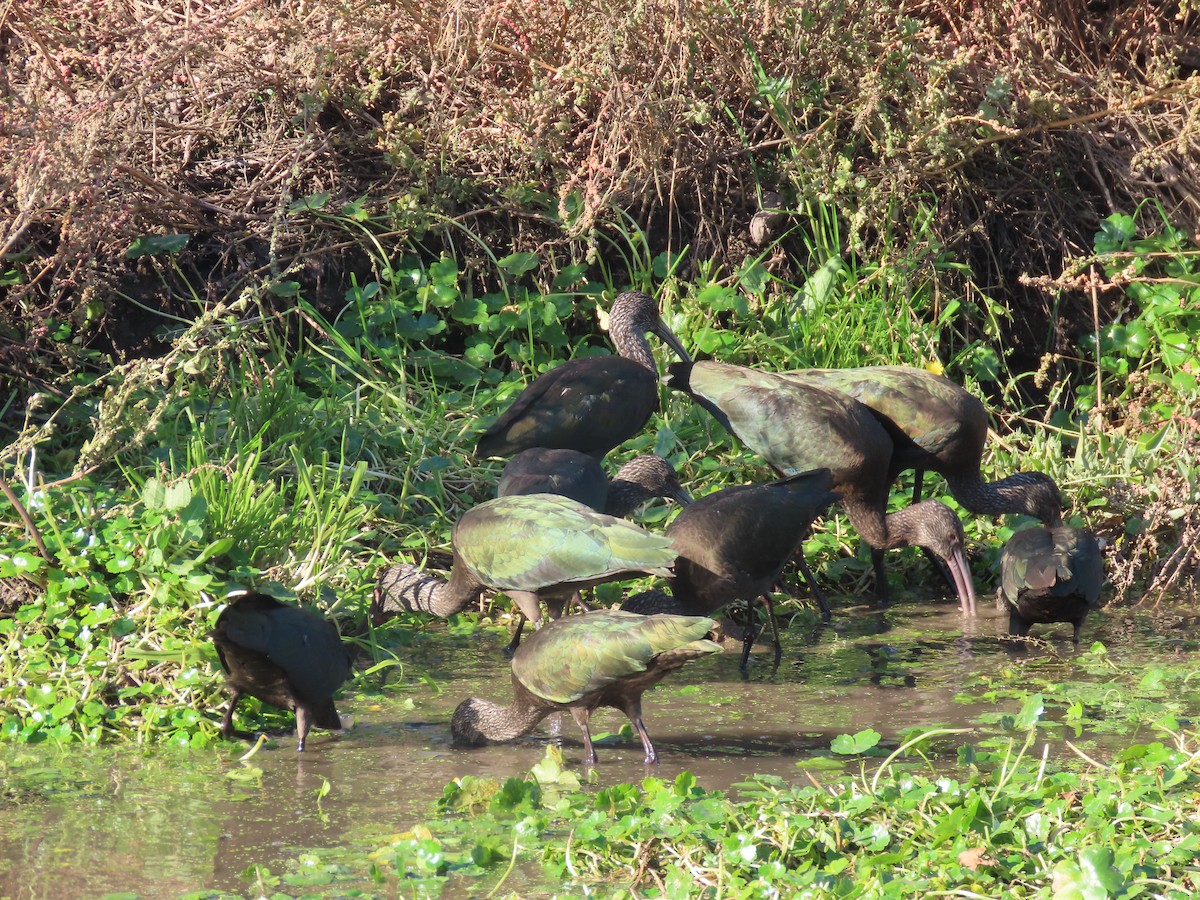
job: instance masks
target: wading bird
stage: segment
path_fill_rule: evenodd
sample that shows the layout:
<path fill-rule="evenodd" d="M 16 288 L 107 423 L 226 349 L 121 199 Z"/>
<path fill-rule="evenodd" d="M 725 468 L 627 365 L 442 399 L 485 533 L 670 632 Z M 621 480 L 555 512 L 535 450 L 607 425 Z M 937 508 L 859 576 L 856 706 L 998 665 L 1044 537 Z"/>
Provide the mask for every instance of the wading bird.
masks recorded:
<path fill-rule="evenodd" d="M 311 725 L 336 731 L 343 727 L 331 697 L 351 673 L 350 658 L 333 623 L 310 611 L 279 602 L 266 594 L 249 593 L 238 596 L 220 614 L 211 635 L 232 696 L 221 726 L 223 736 L 233 734 L 232 717 L 241 697 L 246 694 L 279 708 L 294 711 L 297 723 L 298 751 L 303 751 Z"/>
<path fill-rule="evenodd" d="M 671 499 L 685 505 L 693 500 L 679 481 L 678 474 L 669 461 L 658 455 L 639 455 L 620 468 L 610 483 L 598 459 L 574 450 L 534 448 L 515 455 L 503 468 L 497 490 L 498 497 L 539 493 L 557 494 L 569 497 L 597 511 L 620 518 L 629 516 L 645 503 L 656 497 Z"/>
<path fill-rule="evenodd" d="M 599 512 L 620 518 L 628 517 L 653 497 L 671 498 L 685 506 L 693 499 L 679 482 L 678 474 L 668 460 L 656 455 L 641 455 L 624 464 L 610 484 L 599 459 L 574 450 L 535 448 L 518 453 L 504 467 L 498 485 L 498 497 L 550 492 L 569 497 Z M 525 621 L 522 614 L 506 651 L 510 656 L 520 643 Z M 584 612 L 589 609 L 583 602 L 581 592 L 576 591 L 572 599 Z"/>
<path fill-rule="evenodd" d="M 655 332 L 683 361 L 691 358 L 678 339 L 662 321 L 657 305 L 649 295 L 639 291 L 626 291 L 617 297 L 610 312 L 610 336 L 619 356 L 582 358 L 567 361 L 535 379 L 481 436 L 475 449 L 479 457 L 504 457 L 535 447 L 576 450 L 599 458 L 641 431 L 659 404 L 659 377 L 646 333 Z"/>
<path fill-rule="evenodd" d="M 661 615 L 645 616 L 632 613 L 601 610 L 563 618 L 544 627 L 526 639 L 512 658 L 513 703 L 505 707 L 477 697 L 463 701 L 452 714 L 451 729 L 456 744 L 475 747 L 489 741 L 509 741 L 528 733 L 546 716 L 558 710 L 569 710 L 582 731 L 585 764 L 594 765 L 596 756 L 589 730 L 590 713 L 602 706 L 624 711 L 641 739 L 648 764 L 659 760 L 642 720 L 641 695 L 687 661 L 710 653 L 721 652 L 721 646 L 704 638 L 715 623 L 709 618 Z"/>
<path fill-rule="evenodd" d="M 831 490 L 833 479 L 829 469 L 821 468 L 769 483 L 737 486 L 713 492 L 682 509 L 665 531 L 678 554 L 671 583 L 671 607 L 664 607 L 661 593 L 652 592 L 627 600 L 622 609 L 650 614 L 665 609 L 689 615 L 710 615 L 734 600 L 743 600 L 751 607 L 756 597 L 764 600 L 773 634 L 776 666 L 780 661 L 782 650 L 770 594 L 785 565 L 796 556 L 813 520 L 840 497 Z M 745 669 L 755 632 L 752 624 L 746 625 L 740 666 Z"/>
<path fill-rule="evenodd" d="M 887 510 L 893 442 L 885 430 L 865 406 L 842 393 L 812 384 L 802 384 L 772 373 L 721 363 L 704 361 L 669 365 L 668 386 L 688 393 L 730 432 L 782 474 L 792 474 L 824 466 L 833 472 L 833 489 L 842 496 L 842 506 L 865 543 L 880 550 L 909 545 L 927 547 L 948 566 L 963 613 L 974 616 L 977 599 L 964 549 L 965 537 L 959 518 L 941 502 L 925 501 L 888 515 Z M 829 610 L 800 554 L 799 563 L 825 614 Z M 886 576 L 878 562 L 875 570 L 879 600 L 887 600 Z"/>
<path fill-rule="evenodd" d="M 912 503 L 921 502 L 924 471 L 934 471 L 945 477 L 949 490 L 964 508 L 977 515 L 1021 514 L 1034 516 L 1050 527 L 1061 524 L 1062 499 L 1055 481 L 1041 472 L 1019 472 L 994 482 L 983 481 L 981 468 L 988 430 L 987 410 L 979 399 L 948 379 L 924 369 L 905 366 L 872 366 L 846 369 L 807 369 L 779 373 L 800 384 L 817 385 L 844 393 L 866 406 L 883 426 L 894 444 L 889 469 L 889 484 L 903 471 L 915 470 Z M 872 558 L 876 572 L 883 571 L 883 550 L 872 548 Z"/>
<path fill-rule="evenodd" d="M 1034 527 L 1015 532 L 1002 550 L 1000 595 L 1006 602 L 1010 612 L 1009 631 L 1016 636 L 1026 636 L 1032 624 L 1066 622 L 1073 624 L 1073 642 L 1079 643 L 1081 626 L 1089 611 L 1100 608 L 1100 593 L 1104 581 L 1103 558 L 1100 544 L 1094 535 L 1084 530 L 1065 526 L 1051 527 Z"/>
<path fill-rule="evenodd" d="M 605 582 L 626 579 L 642 573 L 669 576 L 676 554 L 667 539 L 623 520 L 597 512 L 569 498 L 545 493 L 497 498 L 465 512 L 452 531 L 452 566 L 448 579 L 409 564 L 392 565 L 379 572 L 371 614 L 376 624 L 404 610 L 424 611 L 443 618 L 461 611 L 487 588 L 505 591 L 528 620 L 541 622 L 539 597 L 546 602 L 553 620 L 576 591 Z"/>

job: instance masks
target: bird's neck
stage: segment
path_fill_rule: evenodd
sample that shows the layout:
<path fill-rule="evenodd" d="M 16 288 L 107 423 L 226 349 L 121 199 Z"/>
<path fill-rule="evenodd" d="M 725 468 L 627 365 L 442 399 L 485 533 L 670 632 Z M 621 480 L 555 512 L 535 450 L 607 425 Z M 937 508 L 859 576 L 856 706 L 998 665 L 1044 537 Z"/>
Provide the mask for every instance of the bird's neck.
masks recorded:
<path fill-rule="evenodd" d="M 391 567 L 381 575 L 378 584 L 379 598 L 383 613 L 393 613 L 411 610 L 422 611 L 444 618 L 459 612 L 479 596 L 483 587 L 461 562 L 456 562 L 449 579 L 410 565 L 399 565 Z"/>
<path fill-rule="evenodd" d="M 653 356 L 652 349 L 644 333 L 633 327 L 612 328 L 610 332 L 610 338 L 619 355 L 637 362 L 652 372 L 657 372 L 656 364 Z"/>
<path fill-rule="evenodd" d="M 651 494 L 644 486 L 632 481 L 617 478 L 610 483 L 604 512 L 608 515 L 620 518 L 626 518 L 651 498 Z"/>
<path fill-rule="evenodd" d="M 514 739 L 530 733 L 544 717 L 550 713 L 552 709 L 530 703 L 525 692 L 518 691 L 512 703 L 506 707 L 481 698 L 473 698 L 469 703 L 472 724 L 481 735 L 491 741 L 500 742 Z"/>
<path fill-rule="evenodd" d="M 854 527 L 865 542 L 873 548 L 882 550 L 908 546 L 911 542 L 910 535 L 919 516 L 920 503 L 890 514 L 886 514 L 874 504 L 865 503 L 855 498 L 843 498 L 843 506 Z"/>
<path fill-rule="evenodd" d="M 984 482 L 977 472 L 962 476 L 947 476 L 947 482 L 952 494 L 967 510 L 977 515 L 1036 514 L 1029 496 L 1030 490 L 1037 481 L 1027 473 L 1016 473 L 994 482 Z"/>

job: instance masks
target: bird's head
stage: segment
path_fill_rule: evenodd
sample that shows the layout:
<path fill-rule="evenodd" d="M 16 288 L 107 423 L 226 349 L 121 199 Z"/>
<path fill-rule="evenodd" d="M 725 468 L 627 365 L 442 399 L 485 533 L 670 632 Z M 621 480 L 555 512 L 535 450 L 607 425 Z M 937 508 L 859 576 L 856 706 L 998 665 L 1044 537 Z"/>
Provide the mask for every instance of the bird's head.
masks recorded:
<path fill-rule="evenodd" d="M 678 473 L 669 461 L 659 455 L 647 454 L 636 457 L 625 465 L 617 472 L 616 479 L 639 485 L 648 496 L 669 498 L 684 505 L 690 504 L 693 498 L 683 487 L 679 480 Z"/>
<path fill-rule="evenodd" d="M 482 702 L 476 698 L 469 698 L 458 705 L 451 717 L 451 732 L 455 746 L 470 747 L 476 747 L 485 745 L 488 739 L 483 732 L 481 725 L 483 706 Z"/>
<path fill-rule="evenodd" d="M 656 335 L 673 350 L 680 359 L 690 362 L 692 358 L 679 339 L 667 326 L 663 321 L 657 304 L 651 296 L 641 291 L 624 291 L 615 299 L 609 314 L 610 329 L 615 345 L 626 336 L 634 332 L 644 334 L 648 332 Z"/>

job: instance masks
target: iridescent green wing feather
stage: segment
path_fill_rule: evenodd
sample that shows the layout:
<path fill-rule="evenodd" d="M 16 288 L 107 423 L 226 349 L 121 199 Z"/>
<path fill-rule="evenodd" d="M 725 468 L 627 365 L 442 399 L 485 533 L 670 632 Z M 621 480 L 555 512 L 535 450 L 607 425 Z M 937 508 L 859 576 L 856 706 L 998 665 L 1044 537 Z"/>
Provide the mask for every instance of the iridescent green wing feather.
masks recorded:
<path fill-rule="evenodd" d="M 721 652 L 721 646 L 704 638 L 715 623 L 707 617 L 663 615 L 644 616 L 620 611 L 599 611 L 562 618 L 542 629 L 522 643 L 512 662 L 513 673 L 524 686 L 536 695 L 556 703 L 571 703 L 622 678 L 644 672 L 654 657 L 662 653 L 686 648 L 697 653 Z"/>
<path fill-rule="evenodd" d="M 706 362 L 694 364 L 690 372 L 691 394 L 747 447 L 787 475 L 827 466 L 835 471 L 856 466 L 861 429 L 880 428 L 862 407 L 821 386 L 797 384 L 779 375 L 738 366 Z"/>
<path fill-rule="evenodd" d="M 453 539 L 461 560 L 487 585 L 502 589 L 534 591 L 553 585 L 590 580 L 625 571 L 641 571 L 667 577 L 676 555 L 667 538 L 647 532 L 634 524 L 596 512 L 568 498 L 544 493 L 503 497 L 480 505 L 465 513 L 456 526 Z"/>

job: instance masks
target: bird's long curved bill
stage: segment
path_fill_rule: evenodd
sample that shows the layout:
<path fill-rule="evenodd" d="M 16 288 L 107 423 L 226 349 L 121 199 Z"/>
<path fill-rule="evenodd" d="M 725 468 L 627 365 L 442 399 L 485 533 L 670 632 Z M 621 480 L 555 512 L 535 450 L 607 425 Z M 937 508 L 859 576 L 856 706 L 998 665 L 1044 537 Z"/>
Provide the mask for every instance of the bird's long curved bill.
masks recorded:
<path fill-rule="evenodd" d="M 954 582 L 963 615 L 976 616 L 976 595 L 972 575 L 963 550 L 960 546 L 954 552 L 947 564 Z"/>
<path fill-rule="evenodd" d="M 679 339 L 672 331 L 661 323 L 653 329 L 654 333 L 668 345 L 679 357 L 684 362 L 693 362 L 692 358 Z"/>

